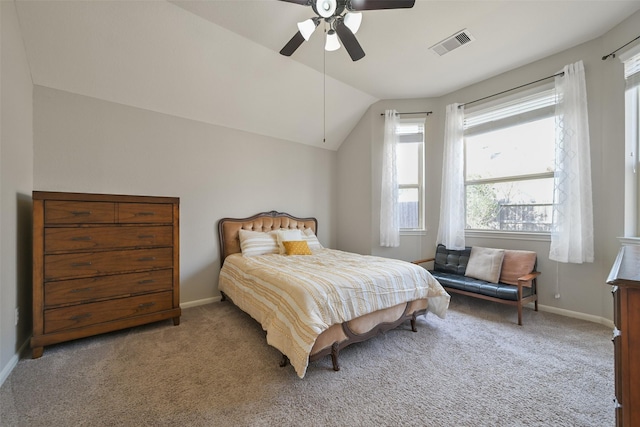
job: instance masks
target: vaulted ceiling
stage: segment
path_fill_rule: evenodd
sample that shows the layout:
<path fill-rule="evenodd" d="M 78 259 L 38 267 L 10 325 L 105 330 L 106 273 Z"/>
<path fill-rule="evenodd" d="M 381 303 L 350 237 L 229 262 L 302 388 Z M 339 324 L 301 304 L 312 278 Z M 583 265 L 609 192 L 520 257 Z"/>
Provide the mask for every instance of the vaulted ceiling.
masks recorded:
<path fill-rule="evenodd" d="M 323 25 L 289 58 L 277 53 L 297 30 L 296 24 L 314 15 L 311 8 L 277 0 L 117 1 L 91 0 L 50 1 L 16 0 L 17 9 L 34 84 L 41 85 L 131 106 L 333 150 L 337 149 L 370 105 L 380 99 L 437 97 L 600 36 L 640 8 L 640 1 L 606 0 L 527 1 L 523 0 L 449 1 L 418 0 L 412 9 L 366 11 L 357 37 L 367 56 L 353 63 L 343 48 L 325 53 Z M 436 55 L 428 47 L 465 28 L 476 39 L 444 56 Z"/>

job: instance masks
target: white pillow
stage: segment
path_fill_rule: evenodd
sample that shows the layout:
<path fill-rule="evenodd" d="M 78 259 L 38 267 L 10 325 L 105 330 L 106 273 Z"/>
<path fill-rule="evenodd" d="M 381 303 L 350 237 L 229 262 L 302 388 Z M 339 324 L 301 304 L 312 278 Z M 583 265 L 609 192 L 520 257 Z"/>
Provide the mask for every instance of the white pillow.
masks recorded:
<path fill-rule="evenodd" d="M 302 239 L 306 241 L 309 247 L 312 251 L 314 250 L 323 249 L 323 247 L 320 243 L 313 231 L 313 230 L 309 228 L 305 228 L 302 234 Z"/>
<path fill-rule="evenodd" d="M 297 229 L 278 229 L 277 232 L 277 242 L 279 249 L 279 254 L 286 254 L 286 250 L 282 242 L 289 241 L 298 241 L 302 240 L 302 235 L 301 230 Z"/>
<path fill-rule="evenodd" d="M 470 257 L 466 268 L 465 275 L 466 276 L 486 281 L 492 283 L 498 283 L 499 280 L 505 251 L 502 249 L 486 248 L 473 246 L 471 250 Z"/>
<path fill-rule="evenodd" d="M 239 237 L 242 254 L 244 256 L 252 256 L 268 254 L 278 254 L 279 252 L 275 231 L 267 232 L 259 232 L 241 229 L 239 232 Z"/>

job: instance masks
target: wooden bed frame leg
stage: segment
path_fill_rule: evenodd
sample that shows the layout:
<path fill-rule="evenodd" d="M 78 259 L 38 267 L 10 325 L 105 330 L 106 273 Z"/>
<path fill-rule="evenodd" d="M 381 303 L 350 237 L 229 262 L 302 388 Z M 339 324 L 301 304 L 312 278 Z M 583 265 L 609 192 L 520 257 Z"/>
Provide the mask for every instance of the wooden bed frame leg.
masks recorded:
<path fill-rule="evenodd" d="M 413 332 L 417 332 L 416 322 L 417 316 L 415 312 L 414 312 L 410 321 L 411 323 L 411 328 Z"/>
<path fill-rule="evenodd" d="M 221 301 L 226 301 L 227 298 L 225 293 L 221 292 Z"/>
<path fill-rule="evenodd" d="M 287 356 L 283 354 L 282 357 L 282 359 L 279 364 L 280 367 L 286 367 L 288 365 L 290 361 L 288 357 Z"/>
<path fill-rule="evenodd" d="M 338 342 L 334 342 L 332 345 L 331 352 L 331 357 L 334 371 L 339 371 L 340 367 L 338 362 L 339 344 Z"/>

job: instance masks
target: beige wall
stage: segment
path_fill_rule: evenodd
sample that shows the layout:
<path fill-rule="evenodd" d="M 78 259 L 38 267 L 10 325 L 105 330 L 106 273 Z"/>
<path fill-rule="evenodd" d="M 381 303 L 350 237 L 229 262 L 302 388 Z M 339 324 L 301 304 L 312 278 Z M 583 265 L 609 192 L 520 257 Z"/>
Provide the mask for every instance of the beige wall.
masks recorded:
<path fill-rule="evenodd" d="M 1 27 L 0 89 L 1 95 L 0 136 L 0 317 L 0 385 L 17 362 L 20 348 L 30 335 L 31 317 L 31 197 L 33 166 L 32 107 L 32 86 L 29 69 L 21 38 L 14 2 L 0 1 Z M 14 312 L 17 307 L 20 311 L 20 320 L 17 327 L 14 322 Z"/>
<path fill-rule="evenodd" d="M 621 243 L 616 238 L 623 235 L 623 223 L 624 87 L 621 62 L 617 59 L 601 60 L 602 56 L 616 49 L 636 37 L 640 22 L 640 13 L 636 13 L 602 37 L 436 99 L 384 100 L 373 105 L 361 121 L 361 132 L 351 134 L 340 149 L 340 175 L 348 168 L 351 173 L 372 176 L 369 186 L 371 206 L 351 204 L 349 213 L 371 223 L 371 246 L 365 249 L 363 241 L 359 251 L 409 260 L 431 256 L 435 251 L 438 226 L 444 131 L 444 113 L 446 105 L 455 102 L 467 102 L 554 74 L 570 63 L 583 59 L 586 71 L 591 142 L 596 258 L 595 263 L 579 265 L 556 263 L 548 259 L 549 239 L 520 239 L 511 235 L 500 238 L 467 237 L 467 244 L 494 247 L 535 250 L 539 256 L 539 269 L 543 272 L 539 280 L 540 303 L 547 310 L 606 323 L 612 319 L 612 306 L 610 290 L 604 283 Z M 402 236 L 400 249 L 381 248 L 378 244 L 379 211 L 379 175 L 375 171 L 379 171 L 383 121 L 378 115 L 389 107 L 401 111 L 413 111 L 417 108 L 433 109 L 435 113 L 427 118 L 426 160 L 427 164 L 426 181 L 427 202 L 426 211 L 427 233 L 423 236 Z M 339 200 L 351 200 L 348 187 L 339 186 Z M 370 154 L 366 158 L 355 155 L 352 147 L 359 147 Z M 560 298 L 555 298 L 557 283 L 560 290 Z M 338 233 L 344 233 L 339 224 Z"/>
<path fill-rule="evenodd" d="M 34 190 L 173 196 L 180 197 L 181 265 L 181 302 L 188 305 L 218 299 L 217 283 L 220 264 L 218 243 L 217 222 L 224 217 L 246 217 L 262 211 L 280 210 L 298 216 L 316 216 L 319 222 L 319 239 L 326 246 L 334 245 L 336 152 L 312 147 L 127 106 L 39 86 L 34 87 Z"/>

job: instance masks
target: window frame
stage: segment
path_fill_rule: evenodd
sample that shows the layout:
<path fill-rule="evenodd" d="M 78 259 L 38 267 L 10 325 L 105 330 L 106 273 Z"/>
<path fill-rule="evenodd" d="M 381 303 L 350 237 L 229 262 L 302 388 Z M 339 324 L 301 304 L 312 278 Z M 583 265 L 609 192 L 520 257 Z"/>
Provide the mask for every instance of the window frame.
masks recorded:
<path fill-rule="evenodd" d="M 492 233 L 496 233 L 500 235 L 511 234 L 517 238 L 524 238 L 528 240 L 549 239 L 552 231 L 536 231 L 504 230 L 473 228 L 468 227 L 467 191 L 469 186 L 475 185 L 509 183 L 554 178 L 555 171 L 548 171 L 539 173 L 504 176 L 496 178 L 467 179 L 467 166 L 469 160 L 467 154 L 467 138 L 489 132 L 505 129 L 556 116 L 555 109 L 557 102 L 557 97 L 553 83 L 548 83 L 485 103 L 479 105 L 465 111 L 464 128 L 464 169 L 465 225 L 465 235 L 469 236 L 476 235 L 486 236 Z M 550 198 L 553 202 L 553 193 Z"/>
<path fill-rule="evenodd" d="M 409 189 L 417 189 L 418 197 L 418 228 L 404 228 L 400 227 L 400 235 L 407 235 L 419 233 L 423 233 L 426 231 L 425 208 L 425 152 L 426 126 L 425 119 L 415 119 L 407 118 L 398 120 L 398 128 L 396 132 L 398 135 L 398 144 L 406 143 L 411 141 L 402 142 L 401 138 L 401 134 L 398 130 L 404 127 L 417 126 L 421 129 L 422 139 L 420 142 L 418 150 L 418 183 L 414 184 L 402 184 L 398 183 L 398 190 Z"/>

